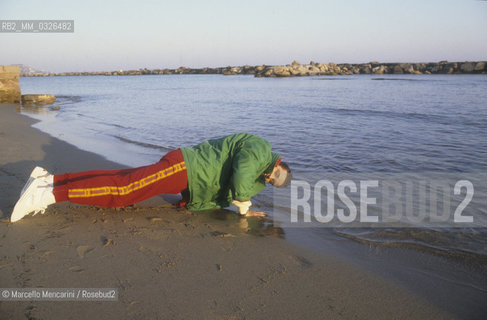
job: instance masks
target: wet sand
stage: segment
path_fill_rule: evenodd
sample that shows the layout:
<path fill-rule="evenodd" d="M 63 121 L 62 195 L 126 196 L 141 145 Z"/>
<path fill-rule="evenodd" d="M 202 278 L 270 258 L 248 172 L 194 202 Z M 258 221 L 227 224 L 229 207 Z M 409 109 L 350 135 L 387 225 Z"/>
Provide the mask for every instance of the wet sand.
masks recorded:
<path fill-rule="evenodd" d="M 43 301 L 21 302 L 0 301 L 0 318 L 17 319 L 141 319 L 145 318 L 158 319 L 449 319 L 453 317 L 409 291 L 356 266 L 326 255 L 295 247 L 280 237 L 281 230 L 271 226 L 263 227 L 263 221 L 258 218 L 240 218 L 236 214 L 221 210 L 194 214 L 184 209 L 175 209 L 160 196 L 132 207 L 120 209 L 110 209 L 61 203 L 50 207 L 44 215 L 29 216 L 14 224 L 8 222 L 11 211 L 30 172 L 38 164 L 55 173 L 93 169 L 121 168 L 122 166 L 58 140 L 30 127 L 34 121 L 17 113 L 15 106 L 0 104 L 0 214 L 0 286 L 4 288 L 118 288 L 119 297 L 117 302 L 51 302 Z"/>

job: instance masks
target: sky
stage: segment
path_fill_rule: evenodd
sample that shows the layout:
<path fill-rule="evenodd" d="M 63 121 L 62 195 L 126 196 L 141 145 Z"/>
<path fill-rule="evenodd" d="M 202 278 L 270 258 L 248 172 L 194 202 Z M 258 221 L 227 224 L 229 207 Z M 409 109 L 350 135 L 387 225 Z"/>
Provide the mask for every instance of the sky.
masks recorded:
<path fill-rule="evenodd" d="M 487 60 L 487 1 L 477 0 L 221 0 L 140 0 L 136 1 L 114 0 L 0 0 L 0 20 L 45 19 L 74 20 L 74 33 L 0 33 L 0 65 L 23 64 L 45 71 L 56 72 L 79 71 L 105 71 L 147 68 L 208 67 L 246 65 L 271 65 L 288 64 L 295 60 L 305 64 L 311 61 L 326 63 L 405 62 L 472 61 Z"/>

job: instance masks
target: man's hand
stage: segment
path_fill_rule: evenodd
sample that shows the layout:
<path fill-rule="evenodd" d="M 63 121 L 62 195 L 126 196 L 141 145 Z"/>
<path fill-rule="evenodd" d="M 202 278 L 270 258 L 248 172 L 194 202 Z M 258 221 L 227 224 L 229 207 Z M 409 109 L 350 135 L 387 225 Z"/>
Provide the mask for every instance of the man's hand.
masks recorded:
<path fill-rule="evenodd" d="M 257 211 L 249 210 L 246 214 L 245 216 L 248 217 L 265 217 L 267 214 L 266 213 L 261 211 Z"/>
<path fill-rule="evenodd" d="M 232 202 L 238 209 L 239 214 L 242 215 L 246 215 L 248 211 L 249 208 L 252 204 L 250 200 L 244 201 L 233 200 Z"/>

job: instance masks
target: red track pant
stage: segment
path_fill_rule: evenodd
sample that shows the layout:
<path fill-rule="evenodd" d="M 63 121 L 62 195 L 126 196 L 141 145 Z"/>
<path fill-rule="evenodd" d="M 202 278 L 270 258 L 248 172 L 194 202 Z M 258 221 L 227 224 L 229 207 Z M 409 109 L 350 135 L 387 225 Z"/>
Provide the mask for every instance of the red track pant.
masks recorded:
<path fill-rule="evenodd" d="M 137 168 L 121 170 L 112 170 L 108 171 L 102 170 L 89 171 L 76 173 L 68 173 L 54 176 L 54 188 L 53 192 L 57 202 L 68 201 L 75 203 L 108 207 L 121 207 L 130 205 L 147 199 L 160 194 L 176 194 L 180 193 L 187 188 L 188 183 L 186 167 L 183 156 L 179 149 L 170 152 L 163 157 L 159 162 L 152 165 Z"/>

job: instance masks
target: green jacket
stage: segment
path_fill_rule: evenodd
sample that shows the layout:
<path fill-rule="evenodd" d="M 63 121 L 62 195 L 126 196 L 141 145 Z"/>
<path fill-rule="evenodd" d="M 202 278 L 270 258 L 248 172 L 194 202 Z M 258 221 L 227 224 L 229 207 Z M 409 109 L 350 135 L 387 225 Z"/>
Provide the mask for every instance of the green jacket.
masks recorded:
<path fill-rule="evenodd" d="M 280 157 L 279 155 L 271 152 L 271 145 L 267 140 L 247 133 L 240 133 L 217 139 L 209 140 L 191 148 L 181 148 L 187 169 L 189 197 L 187 208 L 191 210 L 204 210 L 231 206 L 233 200 L 244 201 L 248 200 L 265 188 L 265 181 L 263 174 L 272 172 L 274 166 Z"/>

